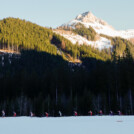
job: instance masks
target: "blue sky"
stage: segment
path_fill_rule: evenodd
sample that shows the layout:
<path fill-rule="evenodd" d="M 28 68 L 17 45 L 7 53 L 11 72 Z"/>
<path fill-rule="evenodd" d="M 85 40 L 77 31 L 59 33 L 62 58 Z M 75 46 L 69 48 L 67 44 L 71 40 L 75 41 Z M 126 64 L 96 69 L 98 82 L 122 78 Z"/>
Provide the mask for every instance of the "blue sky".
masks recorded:
<path fill-rule="evenodd" d="M 0 19 L 2 19 L 8 17 L 17 17 L 23 19 L 25 19 L 38 24 L 42 26 L 54 27 L 54 28 L 73 19 L 74 18 L 79 14 L 83 13 L 87 11 L 91 11 L 93 14 L 99 18 L 101 18 L 106 21 L 115 28 L 124 30 L 125 29 L 134 29 L 134 0 L 84 0 L 0 0 Z"/>

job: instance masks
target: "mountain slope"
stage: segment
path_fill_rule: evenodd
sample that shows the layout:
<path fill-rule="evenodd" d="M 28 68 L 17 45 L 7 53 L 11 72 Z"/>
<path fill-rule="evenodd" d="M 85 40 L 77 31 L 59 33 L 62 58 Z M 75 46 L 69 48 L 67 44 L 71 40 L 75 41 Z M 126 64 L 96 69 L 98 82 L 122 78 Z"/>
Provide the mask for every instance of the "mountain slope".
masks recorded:
<path fill-rule="evenodd" d="M 58 30 L 54 30 L 55 33 L 59 34 L 69 40 L 74 44 L 78 43 L 79 45 L 83 45 L 84 44 L 88 46 L 91 46 L 100 50 L 105 49 L 112 48 L 111 41 L 106 38 L 102 37 L 101 37 L 96 41 L 90 41 L 83 37 L 79 35 L 72 32 L 67 32 L 69 31 L 65 32 L 67 31 Z"/>

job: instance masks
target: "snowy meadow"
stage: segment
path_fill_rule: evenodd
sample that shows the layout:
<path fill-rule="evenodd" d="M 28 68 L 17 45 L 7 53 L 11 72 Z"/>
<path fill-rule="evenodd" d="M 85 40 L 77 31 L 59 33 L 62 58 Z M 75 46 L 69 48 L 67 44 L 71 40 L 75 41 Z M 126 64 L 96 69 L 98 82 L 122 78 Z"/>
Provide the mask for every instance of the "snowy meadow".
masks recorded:
<path fill-rule="evenodd" d="M 54 117 L 56 118 L 50 117 L 39 118 L 35 117 L 10 117 L 0 118 L 0 134 L 133 134 L 134 132 L 134 116 L 91 116 L 93 117 L 88 116 L 84 117 L 83 116 L 79 117 Z"/>

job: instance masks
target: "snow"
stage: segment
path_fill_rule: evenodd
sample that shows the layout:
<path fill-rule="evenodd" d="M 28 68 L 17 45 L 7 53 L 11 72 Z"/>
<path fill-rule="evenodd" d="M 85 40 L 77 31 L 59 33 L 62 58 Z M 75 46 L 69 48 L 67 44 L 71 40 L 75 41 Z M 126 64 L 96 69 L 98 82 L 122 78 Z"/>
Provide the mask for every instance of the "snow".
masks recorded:
<path fill-rule="evenodd" d="M 55 31 L 55 33 L 59 34 L 65 38 L 69 40 L 74 44 L 78 43 L 79 45 L 83 45 L 83 44 L 91 46 L 100 50 L 104 49 L 107 48 L 105 49 L 112 48 L 111 41 L 103 37 L 102 36 L 99 40 L 95 41 L 90 41 L 83 37 L 77 34 L 72 33 L 72 34 L 63 33 L 61 32 Z"/>
<path fill-rule="evenodd" d="M 89 28 L 91 26 L 98 34 L 102 34 L 107 35 L 113 37 L 121 37 L 125 39 L 127 39 L 134 38 L 134 29 L 132 29 L 124 31 L 123 30 L 121 31 L 116 30 L 106 22 L 104 20 L 100 19 L 95 16 L 90 12 L 87 12 L 79 15 L 74 19 L 67 23 L 62 25 L 61 27 L 67 26 L 72 28 L 75 29 L 75 25 L 79 23 L 83 24 L 85 27 Z M 54 31 L 58 34 L 59 34 L 69 40 L 74 44 L 78 43 L 80 45 L 84 45 L 82 44 L 89 45 L 100 50 L 104 49 L 108 49 L 114 47 L 111 45 L 111 41 L 103 37 L 101 37 L 96 41 L 89 41 L 85 38 L 79 35 L 72 33 L 73 34 L 63 33 L 58 31 Z"/>
<path fill-rule="evenodd" d="M 134 29 L 132 29 L 124 31 L 123 30 L 121 31 L 116 30 L 111 26 L 107 24 L 108 23 L 100 19 L 95 16 L 90 12 L 85 12 L 87 13 L 84 13 L 80 15 L 77 16 L 76 19 L 74 19 L 67 23 L 62 25 L 63 26 L 69 26 L 74 28 L 76 24 L 80 23 L 84 25 L 85 27 L 89 28 L 91 26 L 98 34 L 102 34 L 107 35 L 113 37 L 121 37 L 127 39 L 134 38 Z"/>
<path fill-rule="evenodd" d="M 82 116 L 80 117 L 51 117 L 45 118 L 47 117 L 42 118 L 32 117 L 10 117 L 0 118 L 0 134 L 45 134 L 128 134 L 133 134 L 134 128 L 133 126 L 134 122 L 134 116 L 91 116 L 93 117 L 86 116 Z"/>

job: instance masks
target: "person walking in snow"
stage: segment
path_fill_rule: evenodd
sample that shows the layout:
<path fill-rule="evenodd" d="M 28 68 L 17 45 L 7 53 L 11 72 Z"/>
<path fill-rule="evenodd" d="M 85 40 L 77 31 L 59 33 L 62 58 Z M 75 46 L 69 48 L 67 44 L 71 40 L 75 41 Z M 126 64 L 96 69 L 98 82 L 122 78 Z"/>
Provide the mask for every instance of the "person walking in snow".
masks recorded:
<path fill-rule="evenodd" d="M 113 115 L 113 111 L 110 111 L 109 115 Z"/>
<path fill-rule="evenodd" d="M 33 117 L 34 116 L 33 112 L 30 112 L 30 117 Z"/>
<path fill-rule="evenodd" d="M 45 114 L 47 118 L 49 114 L 46 112 L 45 113 Z"/>
<path fill-rule="evenodd" d="M 88 113 L 91 115 L 89 116 L 92 116 L 92 112 L 91 109 Z"/>
<path fill-rule="evenodd" d="M 121 111 L 119 109 L 118 114 L 118 115 L 122 115 Z"/>
<path fill-rule="evenodd" d="M 78 115 L 77 111 L 74 111 L 74 115 L 77 116 L 78 116 Z"/>
<path fill-rule="evenodd" d="M 100 110 L 99 113 L 100 116 L 104 115 L 103 114 L 102 110 Z"/>
<path fill-rule="evenodd" d="M 5 117 L 5 112 L 6 111 L 2 110 L 2 117 Z"/>
<path fill-rule="evenodd" d="M 59 111 L 59 115 L 61 118 L 62 114 L 61 111 Z"/>
<path fill-rule="evenodd" d="M 16 112 L 13 112 L 13 116 L 16 117 Z"/>

